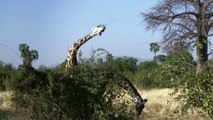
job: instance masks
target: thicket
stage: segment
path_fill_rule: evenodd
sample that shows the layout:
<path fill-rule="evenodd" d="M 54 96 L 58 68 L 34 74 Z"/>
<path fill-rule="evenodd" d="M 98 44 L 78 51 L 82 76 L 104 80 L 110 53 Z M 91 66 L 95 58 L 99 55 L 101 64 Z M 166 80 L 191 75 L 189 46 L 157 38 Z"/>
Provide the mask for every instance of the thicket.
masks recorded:
<path fill-rule="evenodd" d="M 138 71 L 134 73 L 129 74 L 129 78 L 133 80 L 135 84 L 141 87 L 146 88 L 172 88 L 176 90 L 170 95 L 177 95 L 176 100 L 181 103 L 177 110 L 181 112 L 183 115 L 187 113 L 189 109 L 198 111 L 204 114 L 210 116 L 208 117 L 213 118 L 213 94 L 212 96 L 213 88 L 213 61 L 210 59 L 203 67 L 201 72 L 197 72 L 196 66 L 196 62 L 194 62 L 192 56 L 189 52 L 185 51 L 177 51 L 171 53 L 164 57 L 160 54 L 161 62 L 155 61 L 158 60 L 143 62 L 138 65 Z"/>
<path fill-rule="evenodd" d="M 140 85 L 141 85 L 146 88 L 146 87 L 151 88 L 155 87 L 159 88 L 164 87 L 170 87 L 176 90 L 172 93 L 172 95 L 176 95 L 178 96 L 174 99 L 181 103 L 179 107 L 178 106 L 177 111 L 180 111 L 183 115 L 187 113 L 189 109 L 198 111 L 204 114 L 204 115 L 208 115 L 211 118 L 213 118 L 213 94 L 212 96 L 213 88 L 213 62 L 211 59 L 202 67 L 202 71 L 198 72 L 197 73 L 196 65 L 191 54 L 190 54 L 186 51 L 178 51 L 180 52 L 175 52 L 171 53 L 163 58 L 165 60 L 162 64 L 157 64 L 156 61 L 152 61 L 144 63 L 144 62 L 138 65 L 142 68 L 141 72 L 137 73 L 138 77 L 138 78 L 135 79 L 140 79 L 141 77 L 141 81 Z"/>
<path fill-rule="evenodd" d="M 10 79 L 12 74 L 14 74 L 15 70 L 15 69 L 12 64 L 5 64 L 4 62 L 0 61 L 0 91 L 2 91 L 6 90 L 6 87 L 8 83 L 7 83 L 9 79 Z"/>
<path fill-rule="evenodd" d="M 207 62 L 206 65 L 202 67 L 202 71 L 201 71 L 198 73 L 195 66 L 186 65 L 181 68 L 180 70 L 175 70 L 177 71 L 181 71 L 182 75 L 177 77 L 178 76 L 173 76 L 174 81 L 175 80 L 179 79 L 183 81 L 180 85 L 175 87 L 175 90 L 173 94 L 178 93 L 176 99 L 177 101 L 181 102 L 180 111 L 184 114 L 186 114 L 187 113 L 189 109 L 198 111 L 207 115 L 211 118 L 213 119 L 213 94 L 212 96 L 213 88 L 213 69 L 212 60 L 211 60 Z"/>
<path fill-rule="evenodd" d="M 25 119 L 62 119 L 66 120 L 71 119 L 133 119 L 134 113 L 128 110 L 130 105 L 128 100 L 124 102 L 118 107 L 114 105 L 113 101 L 119 96 L 122 98 L 125 92 L 114 82 L 113 77 L 109 74 L 105 74 L 106 71 L 117 73 L 129 78 L 138 88 L 175 88 L 175 92 L 173 94 L 178 93 L 176 100 L 182 103 L 179 110 L 183 113 L 187 113 L 188 109 L 195 109 L 207 114 L 211 117 L 213 117 L 213 94 L 212 96 L 213 88 L 213 80 L 212 76 L 213 70 L 212 59 L 207 63 L 202 72 L 196 73 L 196 65 L 188 51 L 174 52 L 167 55 L 163 55 L 155 56 L 154 61 L 144 61 L 138 64 L 136 59 L 127 57 L 114 58 L 111 54 L 107 53 L 106 55 L 106 59 L 100 58 L 94 50 L 89 59 L 84 59 L 82 58 L 79 66 L 69 71 L 65 71 L 65 62 L 53 68 L 48 68 L 44 66 L 41 66 L 37 69 L 33 68 L 30 64 L 23 64 L 32 62 L 32 58 L 30 62 L 25 62 L 16 69 L 10 64 L 5 64 L 1 61 L 0 68 L 0 72 L 1 76 L 0 81 L 0 86 L 1 90 L 14 90 L 13 102 L 15 107 L 20 114 L 25 113 Z"/>
<path fill-rule="evenodd" d="M 174 79 L 174 75 L 177 78 L 181 77 L 183 73 L 182 68 L 189 65 L 191 66 L 195 66 L 194 63 L 192 55 L 187 51 L 180 51 L 178 52 L 174 52 L 170 53 L 167 55 L 161 55 L 155 56 L 153 60 L 151 61 L 146 61 L 142 62 L 137 65 L 137 69 L 135 72 L 129 71 L 124 72 L 129 78 L 131 80 L 139 87 L 148 89 L 153 88 L 173 88 L 176 86 L 178 86 L 186 80 L 182 79 Z"/>
<path fill-rule="evenodd" d="M 133 112 L 128 112 L 125 105 L 128 105 L 125 103 L 120 107 L 116 109 L 114 108 L 113 103 L 114 99 L 119 96 L 123 95 L 122 91 L 118 89 L 112 81 L 110 76 L 99 76 L 98 71 L 94 72 L 94 71 L 83 66 L 80 66 L 68 72 L 51 70 L 49 69 L 41 72 L 31 67 L 23 66 L 17 71 L 17 75 L 13 77 L 11 84 L 15 92 L 13 97 L 13 101 L 16 108 L 21 113 L 28 113 L 25 119 L 40 120 L 46 119 L 50 120 L 57 119 L 67 120 L 74 119 L 112 119 L 133 119 Z"/>
<path fill-rule="evenodd" d="M 13 74 L 8 74 L 9 78 L 7 79 L 4 78 L 0 81 L 7 81 L 8 85 L 4 87 L 15 92 L 12 97 L 13 105 L 17 112 L 17 116 L 21 116 L 20 119 L 43 120 L 45 119 L 50 120 L 58 119 L 67 120 L 75 119 L 76 120 L 86 119 L 101 120 L 115 119 L 120 120 L 131 119 L 135 118 L 134 111 L 129 111 L 131 107 L 131 101 L 123 99 L 123 102 L 120 102 L 120 106 L 115 105 L 114 100 L 118 97 L 122 98 L 125 93 L 116 83 L 114 79 L 117 79 L 111 76 L 113 75 L 110 69 L 94 67 L 90 59 L 85 61 L 85 63 L 82 63 L 78 66 L 68 71 L 65 72 L 64 63 L 58 66 L 53 68 L 49 68 L 42 66 L 36 69 L 31 66 L 31 63 L 34 59 L 33 54 L 29 54 L 25 52 L 26 54 L 22 57 L 28 56 L 25 60 L 22 65 L 15 69 Z M 32 52 L 27 45 L 22 45 L 27 52 Z"/>

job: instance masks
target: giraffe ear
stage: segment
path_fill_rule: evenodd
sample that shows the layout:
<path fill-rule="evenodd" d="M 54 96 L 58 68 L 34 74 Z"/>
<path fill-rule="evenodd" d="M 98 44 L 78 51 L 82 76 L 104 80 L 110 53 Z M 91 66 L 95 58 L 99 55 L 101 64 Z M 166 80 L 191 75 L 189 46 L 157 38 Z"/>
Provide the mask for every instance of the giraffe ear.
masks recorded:
<path fill-rule="evenodd" d="M 143 101 L 144 105 L 148 100 L 146 99 L 144 99 Z"/>

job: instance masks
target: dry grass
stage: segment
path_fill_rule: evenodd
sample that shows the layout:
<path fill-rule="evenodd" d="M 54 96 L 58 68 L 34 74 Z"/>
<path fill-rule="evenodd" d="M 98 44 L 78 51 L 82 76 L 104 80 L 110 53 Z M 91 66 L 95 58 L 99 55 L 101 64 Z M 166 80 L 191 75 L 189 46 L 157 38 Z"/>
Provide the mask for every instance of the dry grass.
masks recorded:
<path fill-rule="evenodd" d="M 173 100 L 175 96 L 172 96 L 168 93 L 172 93 L 174 91 L 171 89 L 153 89 L 149 90 L 140 90 L 140 93 L 143 97 L 144 98 L 148 99 L 148 101 L 145 108 L 142 116 L 140 119 L 151 120 L 189 120 L 208 120 L 210 119 L 203 116 L 203 115 L 197 112 L 190 112 L 187 114 L 183 116 L 180 112 L 178 112 L 177 108 L 179 105 L 179 103 Z"/>
<path fill-rule="evenodd" d="M 159 119 L 172 119 L 177 117 L 174 113 L 175 108 L 179 105 L 176 103 L 171 103 L 173 99 L 173 97 L 168 94 L 172 92 L 172 90 L 170 89 L 153 89 L 151 90 L 146 90 L 142 91 L 141 89 L 140 93 L 143 97 L 144 98 L 148 99 L 148 101 L 144 110 L 144 118 L 154 119 L 158 120 Z"/>
<path fill-rule="evenodd" d="M 141 90 L 139 91 L 143 98 L 149 99 L 147 103 L 141 117 L 140 116 L 140 120 L 211 120 L 207 118 L 202 116 L 201 114 L 194 112 L 196 113 L 190 113 L 184 116 L 181 116 L 180 113 L 176 112 L 175 110 L 178 105 L 178 103 L 173 101 L 173 97 L 175 96 L 171 96 L 168 94 L 172 92 L 172 89 L 153 89 L 149 90 Z M 5 119 L 6 120 L 10 118 L 13 118 L 14 120 L 14 110 L 12 109 L 11 102 L 10 97 L 11 99 L 12 92 L 0 92 L 0 118 L 4 120 Z"/>
<path fill-rule="evenodd" d="M 13 115 L 14 117 L 14 109 L 12 108 L 12 104 L 11 99 L 12 93 L 11 91 L 7 91 L 5 92 L 0 92 L 0 119 L 3 120 L 9 120 Z"/>
<path fill-rule="evenodd" d="M 0 109 L 10 109 L 12 104 L 11 100 L 10 100 L 12 93 L 11 91 L 7 91 L 5 92 L 0 92 Z"/>

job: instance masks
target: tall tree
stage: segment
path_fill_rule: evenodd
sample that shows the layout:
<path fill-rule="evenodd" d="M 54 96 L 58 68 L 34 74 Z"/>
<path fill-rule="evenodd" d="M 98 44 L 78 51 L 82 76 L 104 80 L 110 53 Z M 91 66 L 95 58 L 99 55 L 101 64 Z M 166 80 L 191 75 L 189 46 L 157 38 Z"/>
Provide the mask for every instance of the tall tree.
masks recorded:
<path fill-rule="evenodd" d="M 208 60 L 208 38 L 213 35 L 213 1 L 211 0 L 162 0 L 162 1 L 158 3 L 155 7 L 151 8 L 151 11 L 147 13 L 142 13 L 143 18 L 144 16 L 144 22 L 145 20 L 147 30 L 154 30 L 159 29 L 162 31 L 163 35 L 163 42 L 164 42 L 166 46 L 170 46 L 177 41 L 181 41 L 182 40 L 186 41 L 190 44 L 192 44 L 196 47 L 197 65 L 197 70 L 200 71 L 205 62 Z"/>
<path fill-rule="evenodd" d="M 158 43 L 154 42 L 150 44 L 150 51 L 152 52 L 153 51 L 156 57 L 156 54 L 159 50 L 160 47 L 159 47 Z"/>
<path fill-rule="evenodd" d="M 26 44 L 20 44 L 19 47 L 20 53 L 21 51 L 21 56 L 23 59 L 23 65 L 30 66 L 31 66 L 32 62 L 33 61 L 38 59 L 38 52 L 35 50 L 29 50 L 29 46 Z"/>

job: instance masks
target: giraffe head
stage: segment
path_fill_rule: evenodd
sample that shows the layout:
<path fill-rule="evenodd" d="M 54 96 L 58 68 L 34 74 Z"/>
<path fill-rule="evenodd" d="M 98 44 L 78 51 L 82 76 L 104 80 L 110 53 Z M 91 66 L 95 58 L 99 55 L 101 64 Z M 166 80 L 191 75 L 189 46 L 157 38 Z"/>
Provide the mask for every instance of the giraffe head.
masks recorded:
<path fill-rule="evenodd" d="M 137 114 L 137 116 L 139 116 L 143 110 L 145 106 L 145 104 L 147 101 L 147 99 L 143 99 L 145 100 L 140 100 L 136 102 L 136 106 L 135 107 Z"/>
<path fill-rule="evenodd" d="M 106 28 L 105 25 L 99 24 L 101 25 L 95 26 L 97 27 L 92 28 L 92 30 L 90 34 L 92 36 L 96 35 L 100 35 L 101 37 L 102 33 L 103 32 L 104 32 Z"/>

